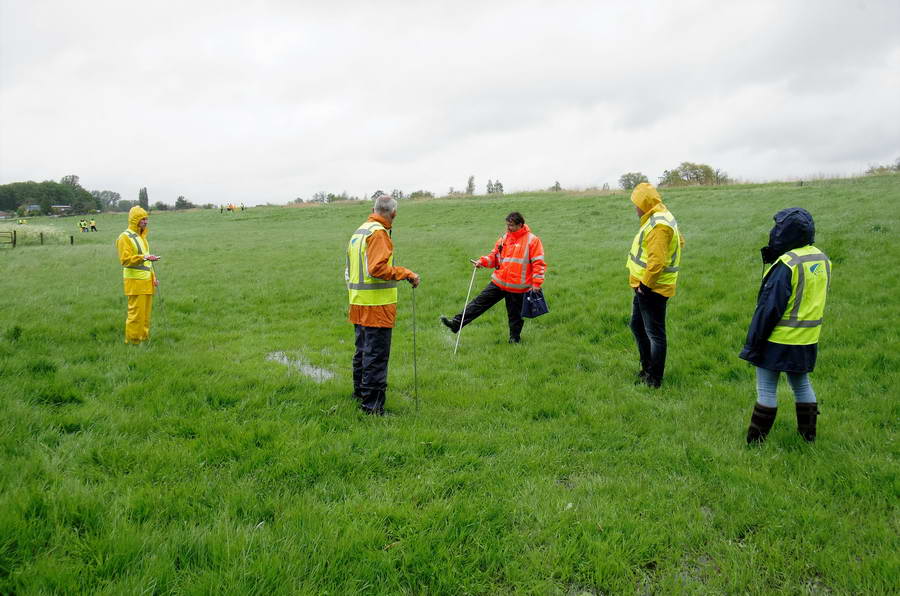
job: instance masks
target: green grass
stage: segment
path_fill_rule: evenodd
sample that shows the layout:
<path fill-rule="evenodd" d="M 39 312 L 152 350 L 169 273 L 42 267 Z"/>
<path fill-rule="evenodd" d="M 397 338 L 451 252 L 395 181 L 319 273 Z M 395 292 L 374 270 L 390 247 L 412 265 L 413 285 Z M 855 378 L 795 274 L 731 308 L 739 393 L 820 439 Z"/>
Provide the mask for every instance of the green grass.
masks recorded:
<path fill-rule="evenodd" d="M 665 387 L 658 392 L 632 385 L 637 352 L 627 326 L 631 306 L 624 258 L 638 223 L 626 195 L 568 196 L 552 193 L 402 203 L 395 227 L 396 262 L 422 274 L 417 300 L 419 411 L 413 401 L 411 290 L 403 286 L 392 355 L 386 419 L 358 415 L 349 396 L 353 344 L 343 283 L 344 248 L 351 232 L 368 214 L 362 203 L 303 209 L 258 208 L 223 216 L 218 210 L 152 214 L 150 243 L 161 260 L 162 298 L 155 301 L 151 344 L 135 348 L 123 344 L 125 301 L 113 241 L 125 224 L 124 214 L 98 216 L 99 233 L 75 234 L 75 243 L 0 249 L 0 593 L 616 594 L 721 593 L 848 594 L 895 592 L 900 574 L 898 527 L 898 289 L 900 177 L 673 190 L 663 193 L 686 238 L 678 295 L 669 303 L 669 359 Z M 834 279 L 813 384 L 821 402 L 818 443 L 807 445 L 796 434 L 790 390 L 782 383 L 781 412 L 767 444 L 747 450 L 743 439 L 755 395 L 752 369 L 737 357 L 754 305 L 761 269 L 758 257 L 777 209 L 798 204 L 814 213 L 818 245 L 834 261 Z M 549 267 L 545 291 L 552 313 L 526 325 L 521 346 L 508 345 L 502 304 L 465 330 L 458 355 L 437 316 L 460 310 L 471 271 L 466 259 L 488 252 L 510 210 L 520 210 L 544 242 Z M 321 384 L 266 357 L 274 352 L 337 374 Z M 75 219 L 36 219 L 27 224 L 59 226 L 67 241 Z"/>

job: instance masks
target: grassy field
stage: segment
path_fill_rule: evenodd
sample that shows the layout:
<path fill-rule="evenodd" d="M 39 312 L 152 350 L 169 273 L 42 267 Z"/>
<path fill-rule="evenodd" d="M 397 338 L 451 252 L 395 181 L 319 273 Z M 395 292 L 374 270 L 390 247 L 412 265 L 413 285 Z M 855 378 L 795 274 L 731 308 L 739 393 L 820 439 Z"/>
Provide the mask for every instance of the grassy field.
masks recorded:
<path fill-rule="evenodd" d="M 64 228 L 59 243 L 0 250 L 0 593 L 633 594 L 699 593 L 896 594 L 900 577 L 898 497 L 898 322 L 900 318 L 899 176 L 664 191 L 686 239 L 678 294 L 669 304 L 669 362 L 661 391 L 635 386 L 636 351 L 627 325 L 631 299 L 624 262 L 638 220 L 626 196 L 574 196 L 546 193 L 402 203 L 395 225 L 396 262 L 422 274 L 416 293 L 419 409 L 414 403 L 411 289 L 404 285 L 394 337 L 387 408 L 394 415 L 375 420 L 358 414 L 349 396 L 353 329 L 347 322 L 343 271 L 345 242 L 370 209 L 361 203 L 302 209 L 256 208 L 230 215 L 212 211 L 152 214 L 150 242 L 160 260 L 161 296 L 155 303 L 151 344 L 135 348 L 123 344 L 125 298 L 113 243 L 126 222 L 124 214 L 98 216 L 99 233 L 77 235 L 74 218 L 33 220 L 28 224 Z M 817 245 L 832 257 L 835 271 L 814 383 L 822 412 L 817 443 L 807 445 L 796 435 L 791 394 L 782 381 L 779 417 L 766 445 L 749 450 L 743 442 L 755 394 L 752 368 L 737 358 L 755 302 L 761 271 L 758 254 L 778 208 L 805 206 L 817 220 Z M 543 240 L 549 265 L 545 290 L 552 314 L 526 324 L 521 345 L 508 345 L 502 304 L 464 331 L 458 355 L 437 316 L 461 309 L 471 269 L 466 259 L 488 252 L 510 210 L 519 210 Z"/>

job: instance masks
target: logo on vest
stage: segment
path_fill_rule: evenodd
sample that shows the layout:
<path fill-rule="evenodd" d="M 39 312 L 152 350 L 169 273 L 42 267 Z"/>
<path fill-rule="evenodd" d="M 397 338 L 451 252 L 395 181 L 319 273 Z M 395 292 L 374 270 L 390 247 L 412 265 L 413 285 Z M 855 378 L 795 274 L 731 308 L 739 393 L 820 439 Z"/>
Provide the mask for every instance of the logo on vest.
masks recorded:
<path fill-rule="evenodd" d="M 819 263 L 814 263 L 810 268 L 810 272 L 814 274 L 814 275 L 818 275 L 820 273 L 821 269 L 821 264 Z"/>

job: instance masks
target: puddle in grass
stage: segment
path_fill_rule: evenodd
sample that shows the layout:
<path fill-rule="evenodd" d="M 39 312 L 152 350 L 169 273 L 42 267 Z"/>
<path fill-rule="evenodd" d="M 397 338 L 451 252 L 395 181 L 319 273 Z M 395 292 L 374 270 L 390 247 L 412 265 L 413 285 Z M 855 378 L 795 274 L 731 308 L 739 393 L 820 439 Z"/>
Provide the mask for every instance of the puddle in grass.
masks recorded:
<path fill-rule="evenodd" d="M 313 366 L 301 359 L 292 360 L 283 352 L 273 352 L 266 355 L 266 360 L 276 362 L 298 371 L 317 382 L 320 383 L 334 378 L 335 374 L 329 370 Z"/>

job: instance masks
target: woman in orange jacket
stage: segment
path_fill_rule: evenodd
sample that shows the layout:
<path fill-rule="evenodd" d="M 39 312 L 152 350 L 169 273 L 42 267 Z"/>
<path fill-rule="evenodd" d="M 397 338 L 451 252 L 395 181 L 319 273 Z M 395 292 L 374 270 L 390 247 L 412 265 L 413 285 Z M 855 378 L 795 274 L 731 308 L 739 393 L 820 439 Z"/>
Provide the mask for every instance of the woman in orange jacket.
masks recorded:
<path fill-rule="evenodd" d="M 454 333 L 459 332 L 460 328 L 470 323 L 501 300 L 505 300 L 507 310 L 509 330 L 509 343 L 520 343 L 524 321 L 521 315 L 524 293 L 540 290 L 543 283 L 546 267 L 542 242 L 525 223 L 524 217 L 518 212 L 512 212 L 506 218 L 506 233 L 499 238 L 491 252 L 487 255 L 471 261 L 476 268 L 491 267 L 495 269 L 488 284 L 477 297 L 451 319 L 443 316 L 440 321 Z"/>

